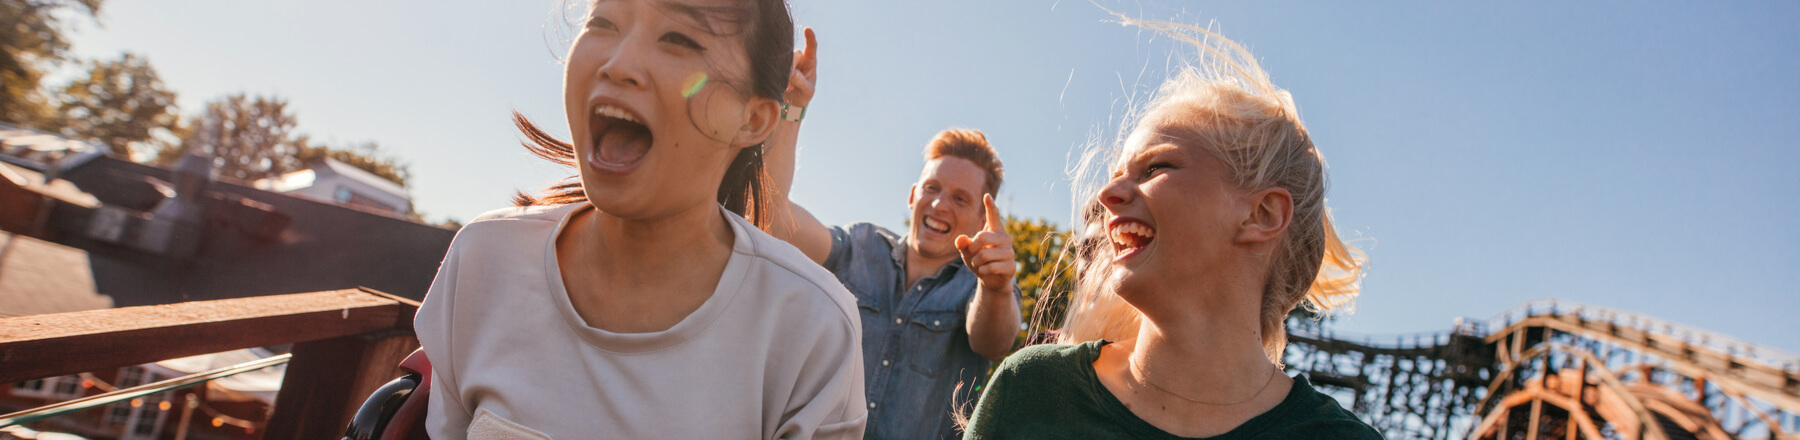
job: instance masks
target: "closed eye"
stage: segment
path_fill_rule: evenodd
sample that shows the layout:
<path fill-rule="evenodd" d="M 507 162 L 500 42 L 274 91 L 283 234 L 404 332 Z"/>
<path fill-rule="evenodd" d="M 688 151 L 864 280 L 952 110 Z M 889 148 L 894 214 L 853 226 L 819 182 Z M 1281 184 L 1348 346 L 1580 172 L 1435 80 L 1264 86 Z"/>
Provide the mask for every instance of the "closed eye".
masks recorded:
<path fill-rule="evenodd" d="M 1176 168 L 1173 164 L 1165 162 L 1158 162 L 1146 166 L 1143 172 L 1146 177 L 1159 170 Z"/>
<path fill-rule="evenodd" d="M 703 52 L 707 49 L 691 38 L 679 32 L 671 31 L 661 35 L 660 41 L 685 47 L 697 51 Z"/>

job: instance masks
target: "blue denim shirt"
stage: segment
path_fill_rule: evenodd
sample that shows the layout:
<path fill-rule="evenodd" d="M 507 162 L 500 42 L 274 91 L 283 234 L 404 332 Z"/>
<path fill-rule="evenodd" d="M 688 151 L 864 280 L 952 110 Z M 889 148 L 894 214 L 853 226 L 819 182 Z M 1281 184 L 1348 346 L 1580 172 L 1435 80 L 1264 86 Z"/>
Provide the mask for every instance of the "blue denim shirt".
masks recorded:
<path fill-rule="evenodd" d="M 977 277 L 958 259 L 912 286 L 905 286 L 907 249 L 903 239 L 883 228 L 865 222 L 830 229 L 834 243 L 824 265 L 855 295 L 863 328 L 862 348 L 869 415 L 864 438 L 893 439 L 958 438 L 951 417 L 952 409 L 971 406 L 987 377 L 990 361 L 971 350 L 965 324 L 969 304 L 977 288 Z"/>

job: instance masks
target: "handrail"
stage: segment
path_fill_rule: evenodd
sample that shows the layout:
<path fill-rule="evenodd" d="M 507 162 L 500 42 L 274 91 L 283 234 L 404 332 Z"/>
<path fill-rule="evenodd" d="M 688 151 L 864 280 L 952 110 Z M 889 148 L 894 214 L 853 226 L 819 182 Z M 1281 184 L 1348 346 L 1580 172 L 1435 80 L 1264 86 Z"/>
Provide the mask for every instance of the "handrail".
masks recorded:
<path fill-rule="evenodd" d="M 287 363 L 293 358 L 291 353 L 270 357 L 226 367 L 137 386 L 7 414 L 0 416 L 0 428 L 18 425 L 70 413 L 94 408 L 151 394 L 196 386 L 218 379 Z"/>
<path fill-rule="evenodd" d="M 292 344 L 291 356 L 267 424 L 257 431 L 269 440 L 336 438 L 348 423 L 360 398 L 399 374 L 398 363 L 419 345 L 411 332 L 419 302 L 367 289 L 327 291 L 0 318 L 0 384 L 253 347 Z"/>

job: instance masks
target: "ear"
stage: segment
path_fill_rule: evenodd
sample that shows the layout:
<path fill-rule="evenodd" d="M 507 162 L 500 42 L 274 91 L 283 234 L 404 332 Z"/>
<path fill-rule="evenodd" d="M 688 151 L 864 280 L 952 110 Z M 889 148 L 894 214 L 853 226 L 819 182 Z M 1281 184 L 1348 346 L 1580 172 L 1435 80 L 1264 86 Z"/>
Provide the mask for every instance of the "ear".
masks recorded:
<path fill-rule="evenodd" d="M 780 104 L 772 99 L 761 97 L 753 97 L 746 102 L 744 112 L 745 120 L 733 139 L 731 145 L 735 147 L 747 147 L 764 142 L 774 130 L 780 120 Z"/>
<path fill-rule="evenodd" d="M 1240 224 L 1237 241 L 1244 244 L 1270 242 L 1277 240 L 1290 224 L 1293 211 L 1293 203 L 1290 192 L 1283 188 L 1268 188 L 1250 193 L 1243 199 L 1249 209 Z"/>
<path fill-rule="evenodd" d="M 918 184 L 916 183 L 909 187 L 909 190 L 907 200 L 907 205 L 910 209 L 914 202 L 916 201 L 917 197 Z"/>

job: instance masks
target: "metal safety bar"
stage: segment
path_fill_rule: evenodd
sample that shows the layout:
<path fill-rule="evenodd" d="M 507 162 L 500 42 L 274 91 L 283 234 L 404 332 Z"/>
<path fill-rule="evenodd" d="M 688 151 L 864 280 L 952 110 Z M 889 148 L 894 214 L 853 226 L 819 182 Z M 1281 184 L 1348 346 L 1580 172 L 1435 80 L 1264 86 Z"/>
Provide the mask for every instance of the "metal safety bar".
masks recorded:
<path fill-rule="evenodd" d="M 288 363 L 292 358 L 292 353 L 265 358 L 232 366 L 137 386 L 4 415 L 0 415 L 0 428 L 13 426 L 85 410 L 161 392 L 176 390 L 203 384 L 210 381 L 269 367 Z"/>

